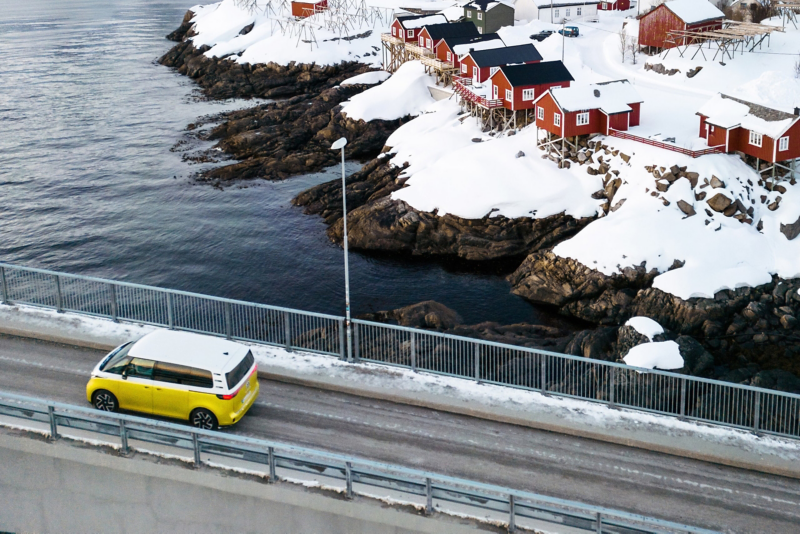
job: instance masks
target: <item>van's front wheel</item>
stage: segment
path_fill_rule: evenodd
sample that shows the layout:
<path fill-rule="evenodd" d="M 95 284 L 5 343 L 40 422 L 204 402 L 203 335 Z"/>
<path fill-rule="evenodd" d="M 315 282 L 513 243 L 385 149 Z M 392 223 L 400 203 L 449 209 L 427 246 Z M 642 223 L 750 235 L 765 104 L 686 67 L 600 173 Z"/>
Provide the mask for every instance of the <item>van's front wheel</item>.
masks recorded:
<path fill-rule="evenodd" d="M 218 426 L 218 422 L 216 416 L 210 411 L 206 409 L 200 408 L 192 411 L 190 418 L 190 423 L 195 427 L 207 430 L 217 430 Z"/>
<path fill-rule="evenodd" d="M 92 395 L 92 403 L 96 409 L 111 412 L 115 412 L 118 410 L 119 406 L 117 399 L 112 393 L 106 390 L 97 390 Z"/>

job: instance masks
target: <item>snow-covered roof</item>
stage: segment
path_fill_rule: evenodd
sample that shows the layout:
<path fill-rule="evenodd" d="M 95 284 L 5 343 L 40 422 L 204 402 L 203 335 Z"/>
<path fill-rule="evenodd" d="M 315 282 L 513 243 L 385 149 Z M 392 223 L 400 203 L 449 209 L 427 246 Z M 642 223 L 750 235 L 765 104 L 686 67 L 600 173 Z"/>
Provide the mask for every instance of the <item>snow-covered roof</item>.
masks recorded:
<path fill-rule="evenodd" d="M 721 94 L 715 96 L 698 110 L 698 114 L 706 116 L 708 123 L 727 129 L 740 127 L 766 135 L 774 139 L 778 138 L 795 122 L 800 118 L 789 113 Z"/>
<path fill-rule="evenodd" d="M 475 51 L 486 50 L 497 48 L 505 47 L 505 43 L 499 37 L 495 39 L 485 40 L 476 42 L 472 42 L 456 45 L 453 47 L 453 51 L 458 57 L 469 53 L 471 49 Z"/>
<path fill-rule="evenodd" d="M 454 22 L 460 20 L 464 15 L 464 11 L 462 7 L 458 5 L 454 5 L 440 11 L 439 14 L 443 15 L 449 22 Z"/>
<path fill-rule="evenodd" d="M 568 87 L 549 90 L 552 96 L 562 110 L 567 112 L 594 109 L 600 109 L 608 114 L 621 113 L 631 111 L 629 104 L 642 102 L 643 100 L 633 86 L 626 79 L 589 85 L 575 85 Z"/>
<path fill-rule="evenodd" d="M 173 364 L 189 366 L 209 371 L 213 373 L 222 373 L 231 370 L 239 363 L 249 350 L 247 346 L 234 342 L 210 336 L 186 332 L 159 329 L 143 337 L 132 346 L 129 352 L 129 356 Z"/>
<path fill-rule="evenodd" d="M 489 11 L 499 5 L 504 5 L 507 7 L 512 7 L 505 3 L 494 0 L 475 0 L 465 5 L 466 8 L 477 9 L 483 11 Z"/>
<path fill-rule="evenodd" d="M 694 24 L 705 21 L 724 17 L 724 13 L 715 6 L 706 0 L 673 0 L 663 4 L 687 24 Z"/>
<path fill-rule="evenodd" d="M 416 17 L 397 17 L 398 20 L 403 28 L 408 29 L 416 29 L 428 25 L 446 23 L 448 22 L 444 15 L 438 14 L 428 15 Z"/>
<path fill-rule="evenodd" d="M 553 0 L 552 7 L 555 8 L 566 6 L 577 5 L 594 5 L 598 4 L 602 0 Z M 538 9 L 547 9 L 551 7 L 551 0 L 532 0 Z"/>

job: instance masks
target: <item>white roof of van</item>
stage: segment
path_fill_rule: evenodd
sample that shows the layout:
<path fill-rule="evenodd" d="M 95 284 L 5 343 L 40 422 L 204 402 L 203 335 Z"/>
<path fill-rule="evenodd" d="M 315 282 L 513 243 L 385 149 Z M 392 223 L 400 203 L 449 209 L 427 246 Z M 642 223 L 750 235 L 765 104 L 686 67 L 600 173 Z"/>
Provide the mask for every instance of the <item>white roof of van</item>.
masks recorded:
<path fill-rule="evenodd" d="M 174 364 L 194 367 L 220 374 L 232 370 L 247 353 L 248 347 L 242 344 L 210 336 L 186 332 L 159 329 L 143 337 L 134 343 L 129 352 L 129 356 Z"/>

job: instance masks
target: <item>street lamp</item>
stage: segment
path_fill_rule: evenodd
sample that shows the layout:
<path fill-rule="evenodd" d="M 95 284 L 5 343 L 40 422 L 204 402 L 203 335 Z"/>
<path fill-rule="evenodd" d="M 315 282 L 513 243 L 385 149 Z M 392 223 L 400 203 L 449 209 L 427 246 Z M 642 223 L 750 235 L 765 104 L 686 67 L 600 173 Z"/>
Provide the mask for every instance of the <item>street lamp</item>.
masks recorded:
<path fill-rule="evenodd" d="M 343 136 L 331 145 L 331 150 L 341 150 L 342 189 L 343 213 L 343 236 L 344 256 L 345 278 L 346 327 L 347 337 L 347 360 L 352 362 L 351 325 L 349 279 L 348 248 L 347 221 L 346 192 L 344 148 L 348 142 Z"/>

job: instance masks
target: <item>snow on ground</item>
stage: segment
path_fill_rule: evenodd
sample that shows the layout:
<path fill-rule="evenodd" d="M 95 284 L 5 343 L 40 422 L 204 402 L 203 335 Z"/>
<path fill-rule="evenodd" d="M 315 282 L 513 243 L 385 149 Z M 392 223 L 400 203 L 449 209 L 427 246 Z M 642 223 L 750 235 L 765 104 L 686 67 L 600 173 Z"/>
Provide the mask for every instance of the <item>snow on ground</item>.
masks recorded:
<path fill-rule="evenodd" d="M 379 84 L 387 79 L 392 75 L 388 72 L 384 71 L 370 71 L 344 80 L 340 85 L 358 85 L 356 84 L 372 85 Z"/>
<path fill-rule="evenodd" d="M 370 121 L 375 119 L 392 120 L 408 116 L 417 116 L 427 107 L 434 102 L 428 87 L 435 84 L 435 79 L 425 73 L 423 65 L 418 61 L 405 62 L 386 82 L 352 97 L 349 101 L 343 104 L 343 111 L 349 117 L 356 120 Z"/>
<path fill-rule="evenodd" d="M 665 370 L 673 370 L 682 368 L 684 364 L 683 358 L 681 357 L 678 344 L 674 341 L 664 341 L 640 344 L 632 348 L 624 358 L 625 364 L 637 367 L 651 369 L 655 368 Z"/>
<path fill-rule="evenodd" d="M 630 318 L 625 324 L 625 326 L 630 326 L 636 330 L 637 332 L 646 337 L 652 342 L 654 336 L 664 333 L 663 327 L 657 322 L 647 317 L 638 316 Z"/>

